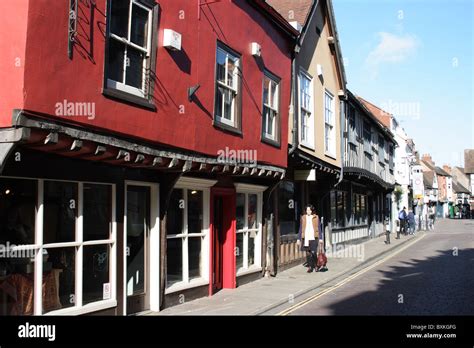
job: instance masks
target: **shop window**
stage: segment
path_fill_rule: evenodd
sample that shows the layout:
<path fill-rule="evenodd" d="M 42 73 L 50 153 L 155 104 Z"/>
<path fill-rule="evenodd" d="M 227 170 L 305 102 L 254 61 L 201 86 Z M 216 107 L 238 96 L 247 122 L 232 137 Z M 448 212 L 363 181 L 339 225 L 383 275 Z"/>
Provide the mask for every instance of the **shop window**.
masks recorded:
<path fill-rule="evenodd" d="M 35 267 L 34 258 L 38 250 L 33 244 L 35 240 L 35 216 L 37 197 L 37 182 L 32 180 L 12 179 L 0 179 L 0 315 L 32 315 L 34 308 L 34 275 Z M 26 249 L 20 250 L 19 246 Z"/>
<path fill-rule="evenodd" d="M 105 300 L 114 299 L 112 292 L 105 292 L 104 288 L 111 289 L 111 267 L 113 263 L 111 249 L 115 242 L 114 238 L 112 215 L 113 205 L 111 185 L 52 181 L 12 179 L 0 179 L 0 237 L 3 243 L 11 240 L 20 243 L 26 242 L 30 244 L 21 246 L 22 254 L 9 254 L 7 258 L 0 258 L 0 313 L 4 315 L 24 315 L 49 313 L 58 310 L 62 313 L 68 313 L 72 310 L 83 310 L 83 305 L 94 302 L 98 304 Z M 34 305 L 35 286 L 42 292 L 41 303 Z M 35 282 L 34 273 L 41 269 L 40 282 Z M 43 221 L 42 226 L 36 226 L 34 221 Z M 20 206 L 21 214 L 13 214 Z M 103 302 L 104 308 L 111 305 Z M 77 264 L 78 260 L 82 260 L 82 264 Z M 42 260 L 41 266 L 36 262 Z"/>
<path fill-rule="evenodd" d="M 282 181 L 279 186 L 278 193 L 279 196 L 278 201 L 278 206 L 280 235 L 298 234 L 297 223 L 298 219 L 297 208 L 297 203 L 295 199 L 295 184 L 290 181 Z"/>
<path fill-rule="evenodd" d="M 172 191 L 168 212 L 167 225 L 167 286 L 168 288 L 176 284 L 186 284 L 196 279 L 197 280 L 204 278 L 204 255 L 203 251 L 207 230 L 204 224 L 204 218 L 208 211 L 205 207 L 204 202 L 204 191 L 184 188 L 177 188 Z"/>
<path fill-rule="evenodd" d="M 261 204 L 261 200 L 257 193 L 243 192 L 237 192 L 237 216 L 243 211 L 244 218 L 243 227 L 241 223 L 236 230 L 236 268 L 238 273 L 259 265 L 259 262 L 256 261 L 260 259 L 259 247 L 261 236 L 259 214 L 259 207 Z"/>

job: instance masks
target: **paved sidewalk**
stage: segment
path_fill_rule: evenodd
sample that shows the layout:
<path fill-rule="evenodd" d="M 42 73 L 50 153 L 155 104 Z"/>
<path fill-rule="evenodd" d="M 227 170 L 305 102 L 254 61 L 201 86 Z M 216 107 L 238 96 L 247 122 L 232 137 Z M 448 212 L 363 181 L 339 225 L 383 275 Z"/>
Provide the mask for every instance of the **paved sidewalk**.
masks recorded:
<path fill-rule="evenodd" d="M 280 273 L 275 277 L 263 278 L 241 286 L 236 289 L 223 289 L 211 297 L 205 297 L 165 309 L 160 312 L 149 312 L 144 315 L 255 315 L 264 314 L 279 306 L 289 303 L 293 298 L 295 302 L 297 298 L 336 279 L 347 273 L 353 272 L 355 268 L 365 267 L 384 255 L 400 247 L 425 232 L 418 232 L 416 236 L 403 236 L 398 240 L 394 238 L 396 234 L 391 233 L 391 245 L 384 244 L 385 236 L 378 237 L 361 244 L 346 248 L 346 257 L 342 257 L 344 252 L 337 250 L 338 254 L 332 255 L 328 252 L 328 272 L 315 272 L 308 274 L 305 267 L 299 265 Z"/>

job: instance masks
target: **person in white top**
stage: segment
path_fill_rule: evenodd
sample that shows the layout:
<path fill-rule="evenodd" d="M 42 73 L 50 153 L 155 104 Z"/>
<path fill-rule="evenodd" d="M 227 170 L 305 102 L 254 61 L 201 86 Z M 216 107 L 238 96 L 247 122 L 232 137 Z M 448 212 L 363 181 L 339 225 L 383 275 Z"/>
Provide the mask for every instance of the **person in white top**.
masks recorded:
<path fill-rule="evenodd" d="M 298 245 L 302 245 L 302 250 L 306 251 L 307 255 L 308 273 L 312 273 L 316 266 L 316 254 L 318 245 L 319 235 L 319 217 L 315 213 L 315 209 L 311 204 L 306 207 L 306 214 L 302 215 L 300 221 L 300 230 L 298 238 Z"/>

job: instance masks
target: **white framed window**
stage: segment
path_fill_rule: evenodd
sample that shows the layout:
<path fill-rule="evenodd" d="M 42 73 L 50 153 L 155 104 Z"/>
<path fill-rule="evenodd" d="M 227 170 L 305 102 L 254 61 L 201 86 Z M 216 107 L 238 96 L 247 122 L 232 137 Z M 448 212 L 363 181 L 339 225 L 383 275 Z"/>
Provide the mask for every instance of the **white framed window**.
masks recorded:
<path fill-rule="evenodd" d="M 216 58 L 216 73 L 215 118 L 218 123 L 221 123 L 231 127 L 238 128 L 239 122 L 239 108 L 240 72 L 240 57 L 236 54 L 231 52 L 220 45 L 217 47 Z"/>
<path fill-rule="evenodd" d="M 314 149 L 315 146 L 314 141 L 314 109 L 313 88 L 312 77 L 308 74 L 304 72 L 300 72 L 298 79 L 299 81 L 299 102 L 300 108 L 299 112 L 300 124 L 300 140 L 301 144 L 310 148 Z"/>
<path fill-rule="evenodd" d="M 254 271 L 261 270 L 262 220 L 262 201 L 263 191 L 267 188 L 261 186 L 242 184 L 236 184 L 237 193 L 236 194 L 236 244 L 235 248 L 237 276 Z"/>
<path fill-rule="evenodd" d="M 0 214 L 0 220 L 8 219 L 0 232 L 2 242 L 14 241 L 15 247 L 11 250 L 22 251 L 13 257 L 11 265 L 2 272 L 2 288 L 8 283 L 14 300 L 3 303 L 0 299 L 0 312 L 7 315 L 57 315 L 82 314 L 116 306 L 116 243 L 115 184 L 94 183 L 22 178 L 5 178 L 0 179 L 1 191 L 9 193 L 0 195 L 0 204 L 5 207 L 7 215 Z M 28 190 L 29 194 L 19 201 L 11 198 L 19 194 L 24 195 Z"/>
<path fill-rule="evenodd" d="M 324 94 L 324 104 L 325 126 L 325 153 L 330 156 L 335 157 L 336 153 L 335 124 L 334 96 L 326 90 Z"/>
<path fill-rule="evenodd" d="M 179 180 L 172 192 L 168 209 L 167 224 L 167 267 L 166 294 L 183 289 L 208 284 L 209 282 L 209 233 L 210 219 L 209 214 L 210 188 L 217 182 L 212 180 L 196 179 L 184 177 Z"/>
<path fill-rule="evenodd" d="M 147 83 L 148 78 L 147 73 L 150 63 L 152 43 L 153 9 L 147 6 L 141 0 L 112 0 L 110 7 L 110 29 L 108 35 L 108 42 L 107 87 L 115 89 L 141 97 L 147 97 L 148 90 Z"/>
<path fill-rule="evenodd" d="M 279 85 L 280 79 L 266 71 L 265 70 L 263 81 L 263 138 L 274 141 L 278 141 L 279 123 L 279 92 L 280 87 Z"/>

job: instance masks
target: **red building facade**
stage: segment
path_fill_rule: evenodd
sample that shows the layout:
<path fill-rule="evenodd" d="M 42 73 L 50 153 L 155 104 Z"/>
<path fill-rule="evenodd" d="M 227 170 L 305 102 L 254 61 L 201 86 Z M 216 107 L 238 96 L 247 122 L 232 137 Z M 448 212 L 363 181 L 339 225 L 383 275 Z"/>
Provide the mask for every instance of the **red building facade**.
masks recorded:
<path fill-rule="evenodd" d="M 167 306 L 238 285 L 262 275 L 267 267 L 265 250 L 272 231 L 267 225 L 274 212 L 268 196 L 286 173 L 292 49 L 297 32 L 279 15 L 263 1 L 145 0 L 110 0 L 57 2 L 20 0 L 17 4 L 1 4 L 0 31 L 12 33 L 0 45 L 6 54 L 0 57 L 2 77 L 0 115 L 0 226 L 2 244 L 20 245 L 31 254 L 18 256 L 10 254 L 0 266 L 1 311 L 5 314 L 82 314 L 96 312 L 121 315 L 150 310 L 157 311 Z"/>

